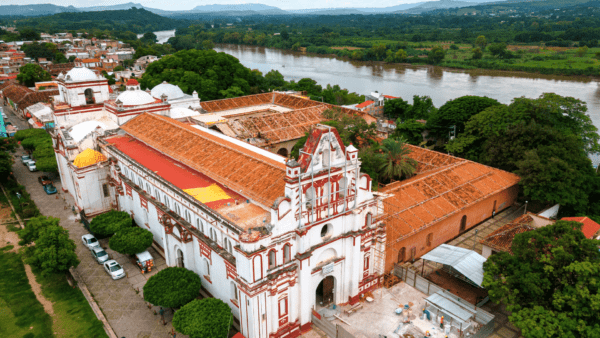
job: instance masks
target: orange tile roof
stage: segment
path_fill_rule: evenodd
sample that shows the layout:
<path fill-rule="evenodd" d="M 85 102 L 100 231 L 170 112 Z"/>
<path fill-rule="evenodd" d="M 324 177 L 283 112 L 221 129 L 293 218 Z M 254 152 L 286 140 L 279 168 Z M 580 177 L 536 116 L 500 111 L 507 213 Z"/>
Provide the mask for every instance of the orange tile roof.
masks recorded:
<path fill-rule="evenodd" d="M 80 60 L 81 62 L 86 63 L 96 63 L 100 62 L 99 59 L 93 58 L 87 58 L 89 59 L 84 59 Z"/>
<path fill-rule="evenodd" d="M 130 135 L 163 154 L 205 175 L 238 193 L 247 197 L 261 204 L 266 208 L 271 207 L 277 198 L 283 196 L 285 184 L 283 179 L 285 175 L 285 165 L 270 158 L 259 154 L 242 146 L 228 142 L 218 137 L 169 118 L 149 113 L 137 116 L 120 127 Z"/>
<path fill-rule="evenodd" d="M 384 98 L 391 99 L 397 99 L 398 97 L 387 95 L 383 95 Z"/>
<path fill-rule="evenodd" d="M 139 84 L 139 82 L 137 80 L 133 79 L 129 79 L 126 83 L 127 86 L 134 86 Z"/>
<path fill-rule="evenodd" d="M 381 217 L 386 219 L 388 236 L 388 242 L 391 244 L 407 235 L 418 231 L 454 214 L 467 207 L 472 205 L 485 198 L 517 184 L 520 180 L 517 175 L 470 161 L 415 146 L 408 146 L 413 151 L 408 155 L 417 161 L 417 173 L 413 178 L 389 184 L 378 191 L 394 195 L 384 200 L 384 215 Z"/>
<path fill-rule="evenodd" d="M 357 105 L 356 108 L 363 108 L 368 106 L 374 103 L 374 101 L 368 100 L 362 103 Z"/>
<path fill-rule="evenodd" d="M 582 231 L 587 239 L 592 239 L 596 233 L 600 230 L 600 224 L 597 223 L 591 219 L 587 217 L 565 217 L 561 219 L 561 220 L 578 222 L 583 224 Z"/>
<path fill-rule="evenodd" d="M 321 106 L 312 107 L 285 112 L 278 112 L 259 116 L 236 119 L 229 124 L 236 133 L 237 137 L 244 139 L 249 138 L 260 137 L 270 143 L 278 143 L 301 138 L 317 124 L 325 120 L 322 114 L 328 108 Z"/>
<path fill-rule="evenodd" d="M 532 225 L 533 219 L 530 215 L 525 214 L 506 224 L 493 232 L 479 242 L 482 244 L 499 251 L 512 253 L 511 247 L 514 237 L 518 234 L 538 229 Z"/>
<path fill-rule="evenodd" d="M 200 103 L 203 109 L 209 112 L 216 112 L 240 108 L 252 106 L 272 103 L 273 97 L 273 93 L 265 93 L 263 94 L 259 94 L 239 97 L 237 98 L 226 99 L 202 102 Z"/>

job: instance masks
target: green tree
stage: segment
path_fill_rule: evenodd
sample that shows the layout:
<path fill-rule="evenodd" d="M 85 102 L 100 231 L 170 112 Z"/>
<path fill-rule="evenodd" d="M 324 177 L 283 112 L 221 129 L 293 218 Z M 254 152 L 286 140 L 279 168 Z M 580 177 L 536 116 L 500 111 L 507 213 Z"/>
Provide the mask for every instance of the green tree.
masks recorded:
<path fill-rule="evenodd" d="M 13 157 L 9 153 L 5 152 L 0 152 L 0 181 L 3 182 L 7 182 L 7 181 L 12 173 L 12 166 L 14 162 Z"/>
<path fill-rule="evenodd" d="M 270 70 L 264 77 L 267 82 L 268 83 L 266 83 L 269 89 L 280 88 L 284 86 L 285 85 L 285 81 L 283 75 L 277 70 Z"/>
<path fill-rule="evenodd" d="M 67 63 L 68 61 L 64 54 L 60 52 L 57 52 L 54 56 L 54 62 L 60 64 Z"/>
<path fill-rule="evenodd" d="M 464 130 L 464 124 L 472 117 L 491 106 L 500 104 L 497 100 L 486 97 L 472 96 L 464 96 L 446 102 L 445 104 L 441 106 L 437 112 L 431 116 L 427 123 L 428 128 L 436 131 L 440 136 L 445 137 L 448 133 L 449 128 L 456 126 L 456 130 L 458 134 L 462 133 Z"/>
<path fill-rule="evenodd" d="M 284 29 L 284 30 L 281 31 L 281 34 L 280 34 L 283 40 L 287 40 L 289 39 L 289 35 L 288 31 Z"/>
<path fill-rule="evenodd" d="M 411 105 L 406 101 L 401 98 L 386 100 L 384 103 L 384 112 L 386 116 L 392 119 L 398 119 L 403 120 L 409 118 L 411 109 Z"/>
<path fill-rule="evenodd" d="M 600 307 L 598 296 L 600 289 L 599 241 L 585 238 L 581 230 L 582 223 L 559 221 L 554 224 L 516 235 L 511 246 L 512 253 L 499 253 L 491 256 L 484 264 L 484 274 L 483 287 L 487 289 L 492 301 L 505 303 L 510 314 L 509 319 L 517 328 L 521 329 L 523 337 L 542 338 L 577 337 L 588 338 L 597 337 L 600 329 Z"/>
<path fill-rule="evenodd" d="M 244 93 L 240 88 L 236 86 L 232 86 L 232 87 L 227 88 L 229 89 L 219 91 L 219 95 L 223 98 L 233 98 L 241 96 L 245 95 L 244 94 Z"/>
<path fill-rule="evenodd" d="M 57 225 L 49 225 L 40 230 L 40 231 L 34 247 L 30 248 L 25 263 L 33 265 L 41 269 L 43 274 L 62 272 L 68 271 L 70 267 L 77 267 L 80 262 L 75 252 L 76 246 L 74 241 L 69 238 L 69 231 Z"/>
<path fill-rule="evenodd" d="M 19 73 L 17 76 L 19 83 L 28 87 L 33 87 L 36 82 L 47 81 L 51 80 L 51 75 L 47 71 L 43 69 L 37 64 L 26 64 L 20 68 Z"/>
<path fill-rule="evenodd" d="M 154 305 L 170 308 L 178 308 L 190 302 L 198 296 L 201 285 L 201 279 L 197 274 L 190 270 L 180 267 L 168 267 L 149 278 L 143 288 L 144 300 Z"/>
<path fill-rule="evenodd" d="M 209 40 L 205 40 L 202 42 L 202 46 L 204 50 L 211 50 L 215 48 L 215 45 L 213 41 Z"/>
<path fill-rule="evenodd" d="M 52 217 L 42 216 L 32 217 L 26 224 L 24 228 L 18 231 L 18 235 L 21 240 L 18 245 L 26 245 L 37 241 L 39 237 L 42 230 L 49 226 L 59 226 L 60 219 Z"/>
<path fill-rule="evenodd" d="M 156 43 L 158 40 L 156 35 L 152 32 L 147 32 L 139 39 L 142 41 L 146 43 Z"/>
<path fill-rule="evenodd" d="M 505 52 L 507 47 L 505 43 L 493 43 L 489 45 L 488 49 L 492 55 L 496 56 L 500 56 L 501 55 Z"/>
<path fill-rule="evenodd" d="M 386 159 L 384 155 L 381 152 L 379 145 L 372 145 L 370 146 L 359 149 L 358 156 L 361 162 L 361 172 L 368 174 L 373 181 L 372 185 L 375 190 L 378 188 L 378 184 L 382 179 L 380 172 L 381 166 L 385 163 Z"/>
<path fill-rule="evenodd" d="M 385 161 L 380 165 L 381 176 L 389 181 L 398 180 L 412 176 L 416 170 L 417 162 L 408 156 L 412 151 L 406 146 L 407 141 L 403 138 L 393 139 L 395 138 L 388 138 L 382 141 L 382 148 Z"/>
<path fill-rule="evenodd" d="M 44 172 L 52 173 L 56 173 L 58 172 L 58 168 L 56 160 L 57 159 L 53 156 L 51 157 L 36 158 L 36 166 L 39 171 Z"/>
<path fill-rule="evenodd" d="M 76 56 L 71 56 L 68 58 L 68 62 L 70 63 L 74 62 L 74 61 L 76 58 Z"/>
<path fill-rule="evenodd" d="M 142 252 L 152 245 L 153 240 L 153 236 L 151 232 L 145 229 L 137 227 L 131 227 L 122 229 L 115 233 L 116 234 L 109 239 L 109 247 L 113 250 L 123 254 L 132 255 Z"/>
<path fill-rule="evenodd" d="M 90 223 L 90 228 L 91 232 L 100 237 L 106 236 L 110 236 L 122 229 L 130 228 L 132 225 L 132 218 L 127 212 L 121 211 L 112 210 L 108 212 L 95 217 Z"/>
<path fill-rule="evenodd" d="M 439 46 L 434 46 L 428 54 L 428 62 L 432 64 L 437 64 L 441 62 L 445 57 L 445 52 L 443 48 Z"/>
<path fill-rule="evenodd" d="M 405 50 L 401 49 L 398 49 L 394 55 L 394 58 L 396 62 L 404 62 L 407 58 L 408 56 Z"/>
<path fill-rule="evenodd" d="M 423 142 L 423 132 L 426 128 L 424 123 L 418 122 L 414 119 L 409 119 L 402 122 L 399 120 L 397 121 L 396 128 L 393 134 L 396 138 L 400 137 L 405 139 L 407 143 L 414 145 L 418 145 Z"/>
<path fill-rule="evenodd" d="M 484 50 L 487 45 L 487 39 L 482 35 L 481 35 L 477 37 L 475 41 L 475 45 L 477 46 L 482 50 Z"/>
<path fill-rule="evenodd" d="M 482 50 L 478 47 L 474 48 L 472 50 L 473 56 L 472 54 L 472 59 L 482 59 L 483 55 Z"/>
<path fill-rule="evenodd" d="M 194 338 L 203 338 L 226 337 L 232 324 L 233 318 L 231 310 L 227 304 L 220 300 L 215 298 L 195 299 L 184 306 L 174 314 L 173 321 L 173 326 L 177 331 Z"/>
<path fill-rule="evenodd" d="M 19 29 L 19 36 L 21 40 L 27 41 L 31 41 L 40 40 L 40 34 L 33 29 L 31 28 L 23 28 Z"/>
<path fill-rule="evenodd" d="M 384 59 L 386 52 L 387 49 L 385 44 L 381 43 L 382 44 L 375 44 L 371 47 L 370 51 L 375 57 L 375 59 L 379 61 Z"/>

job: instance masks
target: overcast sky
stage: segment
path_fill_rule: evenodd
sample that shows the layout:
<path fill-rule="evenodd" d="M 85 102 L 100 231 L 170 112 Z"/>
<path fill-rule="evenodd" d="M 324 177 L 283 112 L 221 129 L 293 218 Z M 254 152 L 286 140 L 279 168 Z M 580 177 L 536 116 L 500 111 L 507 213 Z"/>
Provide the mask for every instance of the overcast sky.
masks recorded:
<path fill-rule="evenodd" d="M 76 7 L 84 7 L 121 4 L 130 2 L 139 3 L 146 7 L 156 8 L 166 10 L 183 10 L 190 9 L 200 5 L 225 4 L 260 3 L 285 9 L 325 8 L 346 7 L 387 7 L 396 5 L 426 1 L 431 0 L 383 0 L 376 2 L 368 2 L 357 0 L 321 0 L 317 1 L 311 0 L 269 0 L 247 1 L 225 0 L 176 0 L 172 1 L 158 0 L 0 0 L 0 5 L 13 5 L 40 4 L 49 3 L 62 6 L 67 6 L 72 5 Z"/>

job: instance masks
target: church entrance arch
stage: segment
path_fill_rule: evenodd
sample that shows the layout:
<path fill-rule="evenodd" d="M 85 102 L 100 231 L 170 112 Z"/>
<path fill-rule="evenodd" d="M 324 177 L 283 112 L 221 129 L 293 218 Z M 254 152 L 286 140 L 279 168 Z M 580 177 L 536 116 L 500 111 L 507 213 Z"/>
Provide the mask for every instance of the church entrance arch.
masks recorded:
<path fill-rule="evenodd" d="M 282 148 L 277 151 L 277 154 L 282 156 L 284 157 L 288 157 L 288 152 L 286 148 Z"/>
<path fill-rule="evenodd" d="M 316 292 L 316 305 L 324 307 L 332 303 L 336 304 L 335 303 L 334 295 L 335 283 L 335 278 L 332 276 L 327 276 L 321 281 L 317 287 Z"/>

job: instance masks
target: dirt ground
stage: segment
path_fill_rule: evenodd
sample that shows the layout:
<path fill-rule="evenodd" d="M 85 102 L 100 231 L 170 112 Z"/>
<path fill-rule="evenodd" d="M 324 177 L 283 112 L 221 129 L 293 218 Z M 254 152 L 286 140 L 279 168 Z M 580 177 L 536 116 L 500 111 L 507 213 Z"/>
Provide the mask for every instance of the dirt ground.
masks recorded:
<path fill-rule="evenodd" d="M 446 271 L 438 270 L 431 273 L 425 277 L 437 285 L 466 300 L 473 305 L 480 301 L 487 296 L 487 291 L 482 288 L 478 288 L 449 274 Z"/>

